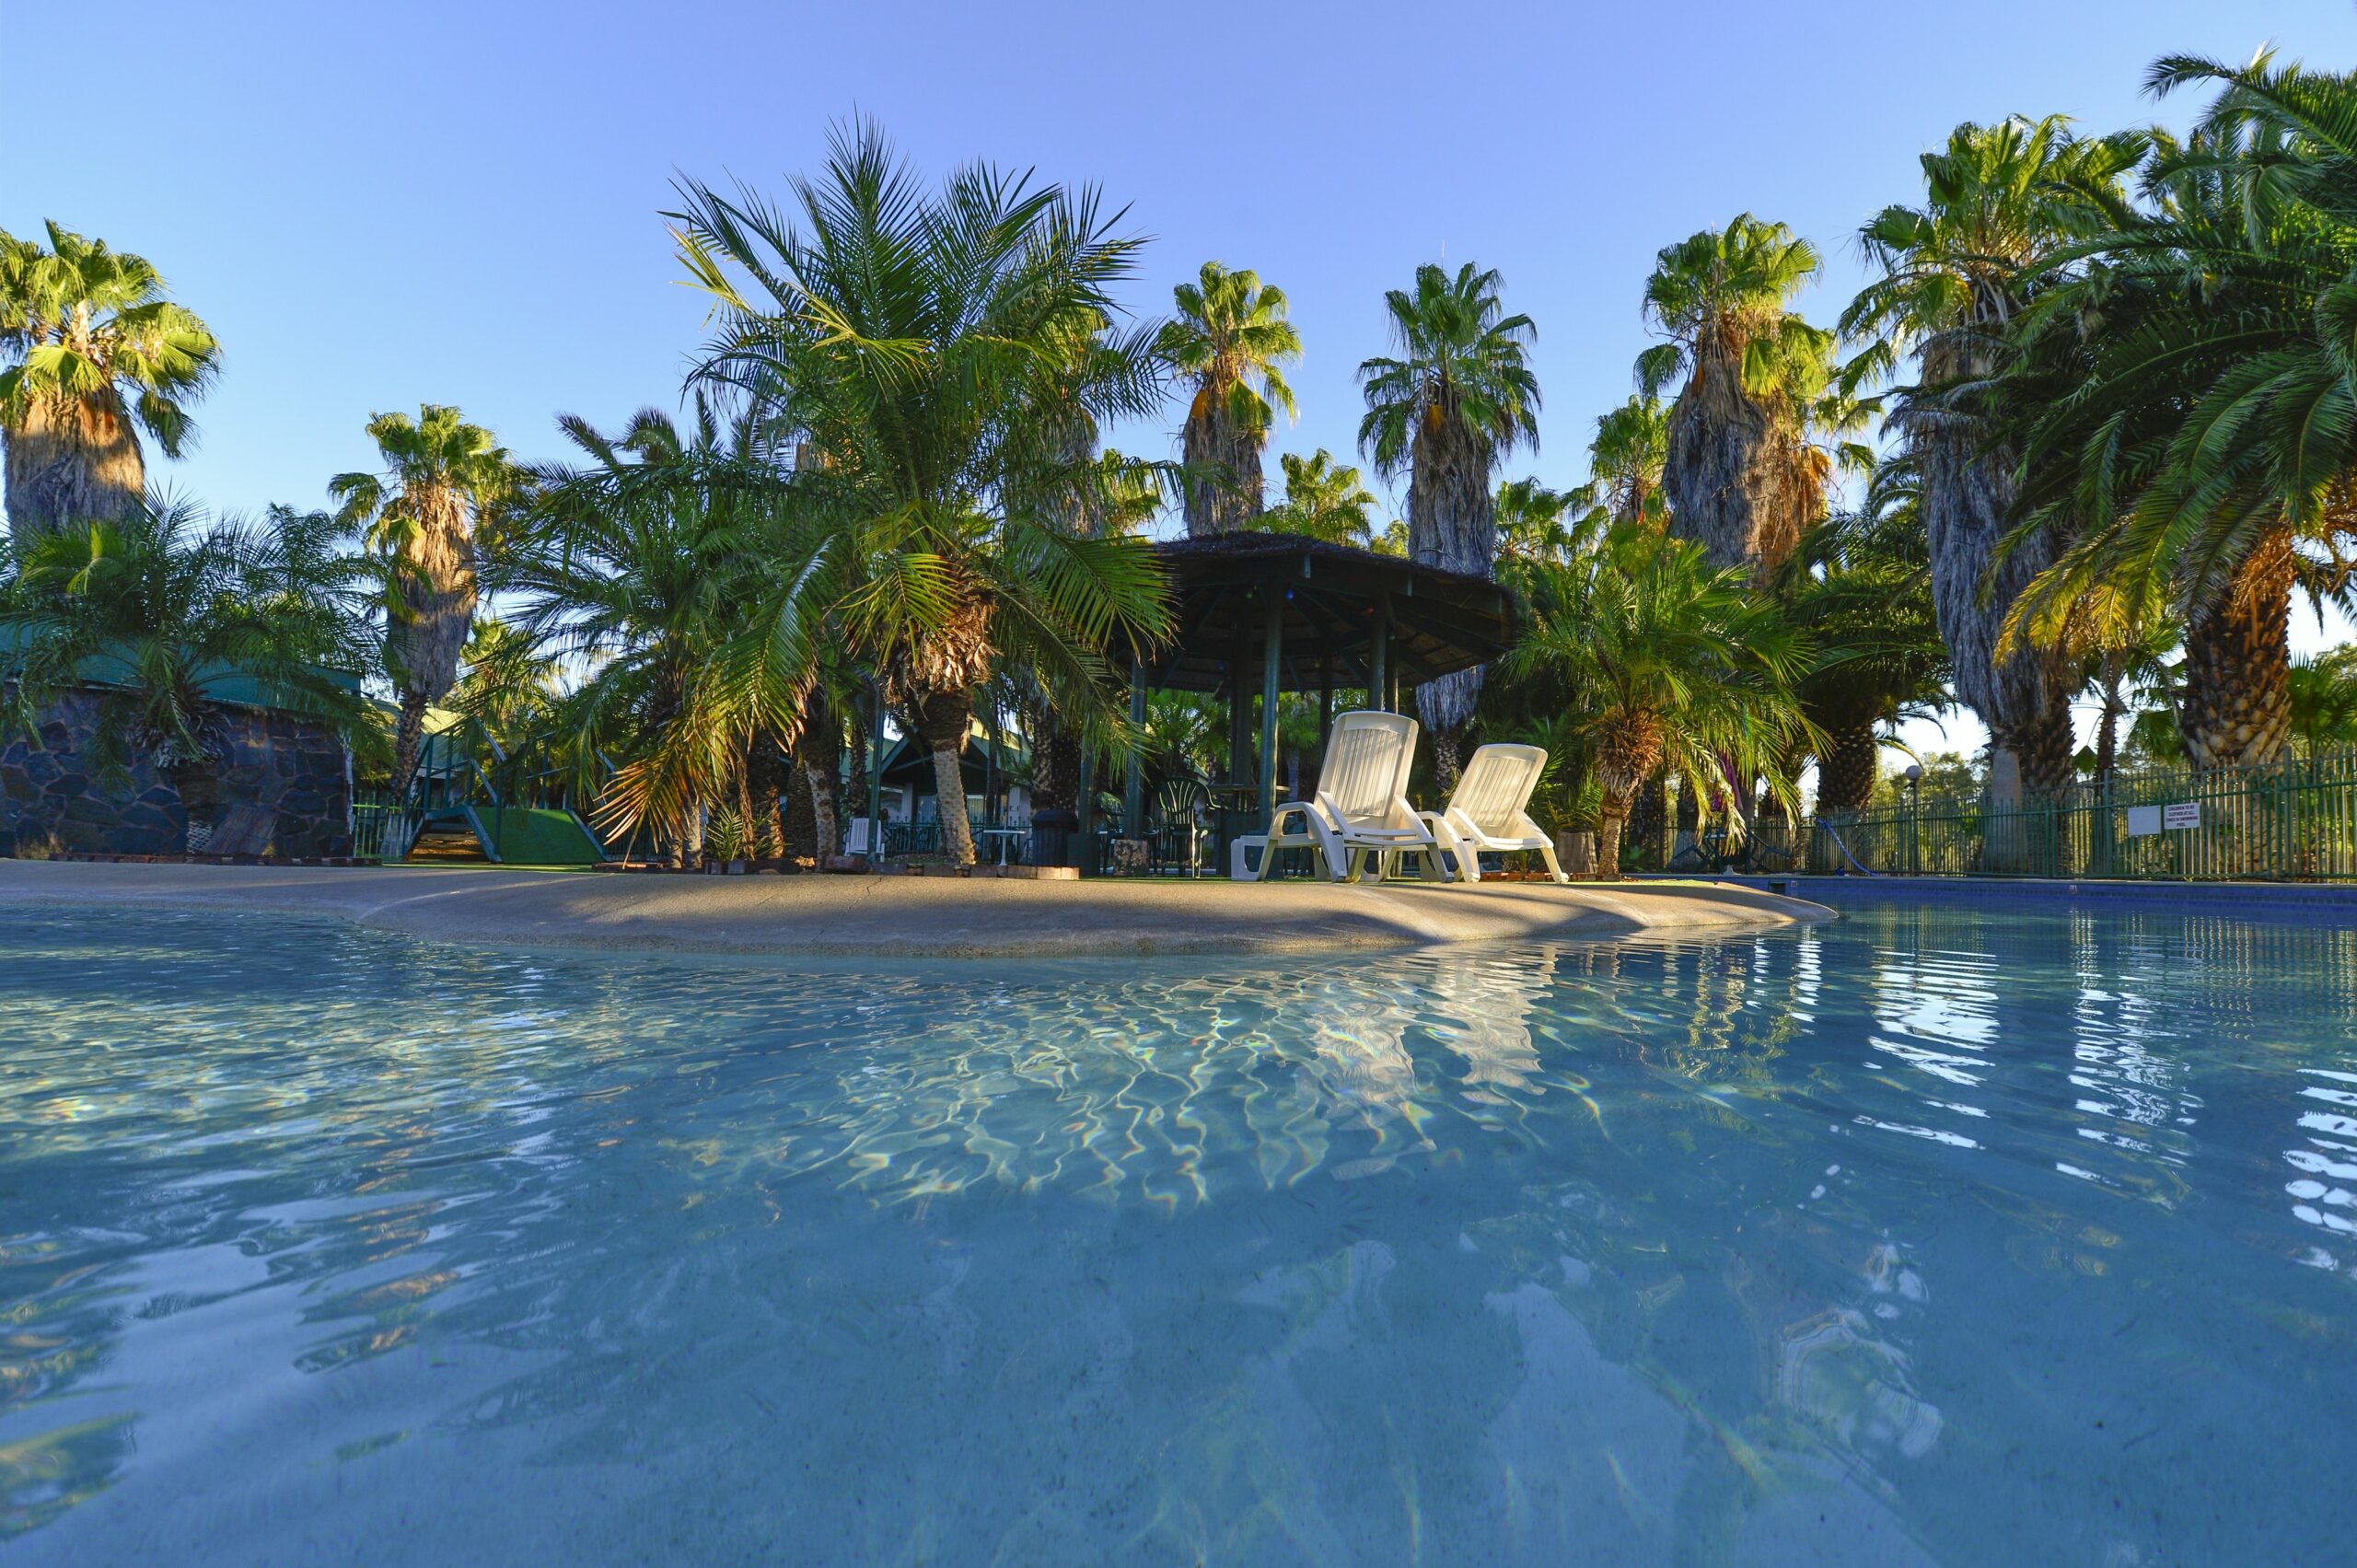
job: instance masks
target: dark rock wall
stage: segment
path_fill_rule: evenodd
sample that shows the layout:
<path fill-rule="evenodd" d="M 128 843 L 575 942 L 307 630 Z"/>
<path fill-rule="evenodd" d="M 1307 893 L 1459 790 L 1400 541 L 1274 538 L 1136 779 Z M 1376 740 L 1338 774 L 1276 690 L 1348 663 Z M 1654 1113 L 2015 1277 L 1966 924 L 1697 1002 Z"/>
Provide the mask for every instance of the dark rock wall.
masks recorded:
<path fill-rule="evenodd" d="M 188 816 L 172 781 L 143 756 L 112 778 L 99 776 L 83 757 L 95 726 L 98 698 L 78 693 L 57 703 L 45 717 L 38 748 L 20 735 L 0 747 L 0 854 L 35 856 L 62 854 L 177 854 L 187 851 Z M 285 857 L 340 857 L 352 854 L 349 771 L 343 744 L 312 722 L 275 711 L 226 710 L 226 750 L 219 775 L 217 815 L 236 806 L 260 806 L 277 817 L 267 854 Z"/>

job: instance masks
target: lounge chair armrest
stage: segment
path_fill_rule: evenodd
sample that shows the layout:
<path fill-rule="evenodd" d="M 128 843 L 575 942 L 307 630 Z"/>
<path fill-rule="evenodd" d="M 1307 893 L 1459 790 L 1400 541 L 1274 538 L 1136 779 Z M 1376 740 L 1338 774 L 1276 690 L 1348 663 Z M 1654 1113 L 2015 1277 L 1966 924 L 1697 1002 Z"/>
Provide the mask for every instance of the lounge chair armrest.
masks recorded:
<path fill-rule="evenodd" d="M 1284 825 L 1289 815 L 1298 815 L 1307 819 L 1315 820 L 1319 815 L 1318 807 L 1312 803 L 1296 800 L 1278 804 L 1272 812 L 1268 830 L 1269 835 L 1274 836 L 1286 831 Z M 1308 820 L 1305 820 L 1296 832 L 1309 832 Z"/>

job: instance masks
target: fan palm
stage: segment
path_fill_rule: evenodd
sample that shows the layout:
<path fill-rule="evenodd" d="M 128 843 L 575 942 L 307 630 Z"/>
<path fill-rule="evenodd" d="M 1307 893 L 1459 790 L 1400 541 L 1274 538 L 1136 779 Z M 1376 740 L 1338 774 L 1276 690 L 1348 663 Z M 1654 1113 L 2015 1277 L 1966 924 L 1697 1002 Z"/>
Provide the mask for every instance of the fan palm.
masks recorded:
<path fill-rule="evenodd" d="M 820 616 L 877 668 L 888 695 L 933 753 L 946 853 L 958 864 L 973 863 L 959 766 L 977 687 L 1004 664 L 1066 694 L 1103 693 L 1109 681 L 1102 652 L 1109 641 L 1153 642 L 1167 626 L 1167 589 L 1148 547 L 1136 537 L 1080 531 L 1050 498 L 1056 483 L 1088 484 L 1102 468 L 1048 451 L 1036 422 L 1065 346 L 1112 316 L 1110 288 L 1133 272 L 1140 241 L 1116 234 L 1091 191 L 1041 186 L 981 164 L 958 170 L 928 196 L 871 123 L 836 134 L 825 173 L 795 182 L 796 222 L 745 192 L 729 198 L 688 181 L 675 228 L 695 282 L 713 297 L 722 326 L 693 374 L 700 384 L 726 389 L 775 429 L 800 433 L 825 461 L 796 472 L 786 500 L 815 520 L 824 542 L 785 584 L 769 642 L 808 668 Z"/>
<path fill-rule="evenodd" d="M 1277 531 L 1304 535 L 1333 543 L 1366 548 L 1372 538 L 1371 511 L 1377 500 L 1365 487 L 1359 469 L 1337 462 L 1329 452 L 1321 448 L 1308 458 L 1283 453 L 1279 460 L 1285 478 L 1284 500 L 1263 516 L 1262 526 Z"/>
<path fill-rule="evenodd" d="M 36 536 L 18 549 L 14 575 L 0 586 L 0 688 L 6 691 L 9 726 L 34 738 L 60 698 L 77 689 L 97 692 L 97 724 L 86 759 L 99 774 L 121 777 L 136 760 L 153 759 L 179 790 L 195 845 L 209 831 L 226 745 L 227 703 L 250 700 L 256 683 L 271 706 L 312 719 L 346 739 L 366 728 L 369 712 L 352 684 L 331 671 L 355 665 L 362 643 L 354 589 L 358 562 L 335 548 L 340 535 L 322 516 L 274 508 L 260 525 L 207 524 L 192 508 L 180 505 Z"/>
<path fill-rule="evenodd" d="M 2001 779 L 2015 768 L 2029 789 L 2049 793 L 2071 782 L 2073 745 L 2069 702 L 2077 682 L 2074 661 L 2051 645 L 1998 653 L 2000 628 L 2024 586 L 2053 559 L 2060 530 L 2041 528 L 1998 558 L 2017 505 L 2019 455 L 1948 392 L 1992 374 L 2003 354 L 2006 331 L 2038 293 L 2058 282 L 2072 241 L 2105 226 L 2120 204 L 2119 178 L 2142 152 L 2138 138 L 2076 139 L 2062 118 L 1956 126 L 1943 149 L 1923 155 L 1924 203 L 1889 206 L 1861 230 L 1861 249 L 1879 272 L 1842 315 L 1842 331 L 1865 348 L 1845 374 L 1853 382 L 1893 372 L 1904 355 L 1915 356 L 1920 380 L 1902 391 L 1894 420 L 1917 475 L 1941 631 L 1951 651 L 1956 693 L 1989 725 Z"/>
<path fill-rule="evenodd" d="M 1183 511 L 1190 538 L 1249 528 L 1262 509 L 1262 456 L 1275 408 L 1293 417 L 1297 408 L 1281 368 L 1301 358 L 1302 345 L 1282 290 L 1264 285 L 1253 270 L 1230 271 L 1219 261 L 1206 261 L 1195 281 L 1174 289 L 1176 314 L 1159 334 L 1159 353 L 1193 389 L 1181 435 L 1186 472 Z"/>
<path fill-rule="evenodd" d="M 138 432 L 144 429 L 168 455 L 178 458 L 193 433 L 185 405 L 207 389 L 218 367 L 218 345 L 201 319 L 168 298 L 164 283 L 151 263 L 49 223 L 47 246 L 0 231 L 0 447 L 4 447 L 6 510 L 12 535 L 22 547 L 42 532 L 128 517 L 142 505 L 146 477 Z"/>
<path fill-rule="evenodd" d="M 1636 366 L 1641 395 L 1650 401 L 1678 383 L 1665 431 L 1663 482 L 1673 528 L 1701 544 L 1716 564 L 1747 566 L 1765 577 L 1791 554 L 1804 530 L 1821 517 L 1832 459 L 1812 437 L 1812 423 L 1843 424 L 1828 400 L 1835 338 L 1792 311 L 1792 301 L 1818 271 L 1818 252 L 1785 227 L 1743 214 L 1721 230 L 1705 230 L 1661 250 L 1644 289 L 1643 315 L 1666 341 L 1642 354 Z"/>
<path fill-rule="evenodd" d="M 1598 865 L 1607 876 L 1618 870 L 1621 831 L 1641 786 L 1662 768 L 1680 777 L 1706 820 L 1720 811 L 1740 833 L 1736 780 L 1765 772 L 1772 793 L 1789 810 L 1797 807 L 1791 784 L 1773 765 L 1805 744 L 1810 733 L 1794 689 L 1809 664 L 1809 648 L 1775 605 L 1754 593 L 1747 570 L 1713 566 L 1700 545 L 1635 528 L 1619 530 L 1600 547 L 1558 571 L 1513 657 L 1518 669 L 1549 671 L 1567 682 L 1579 706 L 1581 728 L 1591 738 L 1600 799 Z"/>
<path fill-rule="evenodd" d="M 1409 473 L 1408 540 L 1411 557 L 1421 564 L 1486 576 L 1492 573 L 1498 546 L 1492 472 L 1520 445 L 1536 448 L 1540 391 L 1527 357 L 1537 331 L 1528 317 L 1503 311 L 1501 274 L 1466 263 L 1453 274 L 1430 262 L 1418 268 L 1412 291 L 1390 290 L 1385 297 L 1398 355 L 1365 359 L 1357 372 L 1367 407 L 1358 441 L 1382 478 Z M 1443 787 L 1455 778 L 1457 748 L 1479 699 L 1482 677 L 1479 667 L 1419 687 L 1417 707 L 1434 736 Z"/>
<path fill-rule="evenodd" d="M 465 423 L 455 407 L 428 404 L 414 422 L 402 412 L 377 413 L 366 427 L 385 465 L 384 473 L 347 472 L 331 479 L 328 489 L 344 526 L 365 529 L 367 546 L 387 563 L 389 624 L 385 654 L 400 703 L 390 783 L 396 797 L 406 790 L 416 765 L 426 709 L 447 693 L 455 680 L 477 600 L 477 522 L 506 501 L 515 488 L 517 470 L 488 431 Z"/>

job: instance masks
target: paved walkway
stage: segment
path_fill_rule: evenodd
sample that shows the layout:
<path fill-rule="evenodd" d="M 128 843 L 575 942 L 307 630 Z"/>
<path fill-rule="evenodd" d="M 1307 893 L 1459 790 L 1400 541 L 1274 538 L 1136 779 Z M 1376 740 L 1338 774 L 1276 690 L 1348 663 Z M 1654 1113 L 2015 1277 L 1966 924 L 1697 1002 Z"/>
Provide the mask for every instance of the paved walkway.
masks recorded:
<path fill-rule="evenodd" d="M 0 905 L 68 904 L 328 916 L 425 938 L 527 946 L 909 958 L 1308 952 L 1460 942 L 1495 943 L 1789 924 L 1835 918 L 1823 905 L 1723 884 L 1660 882 L 1562 886 L 1515 883 L 1454 886 L 1093 880 L 1081 882 L 821 876 L 713 877 L 638 874 L 568 874 L 487 868 L 260 867 L 0 861 Z"/>

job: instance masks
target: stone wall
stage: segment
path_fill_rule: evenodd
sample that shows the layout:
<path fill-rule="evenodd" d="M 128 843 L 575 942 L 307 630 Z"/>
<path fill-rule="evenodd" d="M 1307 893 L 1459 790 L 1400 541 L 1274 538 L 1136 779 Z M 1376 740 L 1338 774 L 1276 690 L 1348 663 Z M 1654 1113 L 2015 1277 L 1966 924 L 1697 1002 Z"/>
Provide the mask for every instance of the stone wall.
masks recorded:
<path fill-rule="evenodd" d="M 149 758 L 138 758 L 112 779 L 99 777 L 85 760 L 99 702 L 94 694 L 76 693 L 50 709 L 37 747 L 20 734 L 0 748 L 0 855 L 41 856 L 63 854 L 176 854 L 187 852 L 188 816 L 175 784 Z M 272 836 L 263 852 L 280 857 L 341 857 L 352 854 L 349 767 L 343 744 L 313 722 L 273 710 L 225 709 L 226 749 L 220 771 L 216 816 L 236 806 L 259 807 L 276 815 Z"/>

